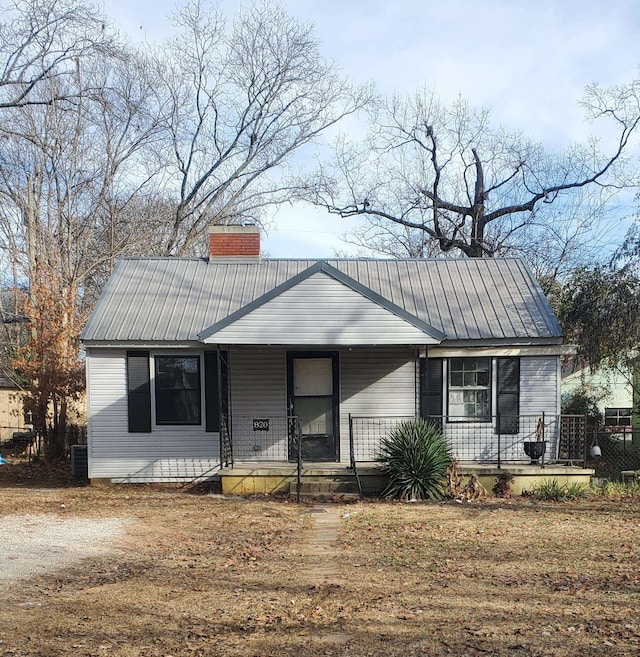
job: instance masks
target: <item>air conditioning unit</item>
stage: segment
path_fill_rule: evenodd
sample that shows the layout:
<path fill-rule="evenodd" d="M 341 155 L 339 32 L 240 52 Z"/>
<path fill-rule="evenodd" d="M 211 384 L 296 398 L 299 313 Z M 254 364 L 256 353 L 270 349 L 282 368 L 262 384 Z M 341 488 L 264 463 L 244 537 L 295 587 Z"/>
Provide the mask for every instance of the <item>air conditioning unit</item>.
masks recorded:
<path fill-rule="evenodd" d="M 88 479 L 88 448 L 86 444 L 77 444 L 71 446 L 71 459 L 72 477 L 78 479 Z"/>

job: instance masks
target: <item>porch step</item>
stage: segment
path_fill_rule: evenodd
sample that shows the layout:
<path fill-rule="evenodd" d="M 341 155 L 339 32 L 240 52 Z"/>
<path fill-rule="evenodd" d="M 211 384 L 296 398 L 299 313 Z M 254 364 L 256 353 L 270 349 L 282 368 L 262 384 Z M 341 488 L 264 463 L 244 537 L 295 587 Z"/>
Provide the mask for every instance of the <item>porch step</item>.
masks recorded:
<path fill-rule="evenodd" d="M 357 499 L 359 496 L 357 486 L 355 480 L 349 481 L 344 479 L 334 478 L 321 479 L 319 478 L 311 481 L 307 480 L 302 480 L 300 488 L 300 497 L 319 499 L 328 499 L 338 497 L 345 499 Z M 290 495 L 297 496 L 297 482 L 290 482 Z"/>

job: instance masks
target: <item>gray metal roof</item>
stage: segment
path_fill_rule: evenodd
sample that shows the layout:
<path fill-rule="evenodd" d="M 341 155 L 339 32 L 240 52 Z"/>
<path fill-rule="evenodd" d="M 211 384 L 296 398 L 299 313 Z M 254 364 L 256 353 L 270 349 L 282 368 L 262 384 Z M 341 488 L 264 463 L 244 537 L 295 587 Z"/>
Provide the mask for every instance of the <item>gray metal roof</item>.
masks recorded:
<path fill-rule="evenodd" d="M 1 372 L 0 373 L 0 388 L 6 388 L 17 389 L 18 387 L 16 383 L 7 375 Z"/>
<path fill-rule="evenodd" d="M 415 260 L 331 259 L 324 261 L 360 286 L 360 291 L 368 290 L 404 312 L 445 335 L 443 344 L 459 341 L 559 342 L 563 333 L 535 279 L 522 260 L 510 258 L 497 259 L 437 259 Z M 119 261 L 82 334 L 85 342 L 149 342 L 198 341 L 198 335 L 317 264 L 318 260 L 265 259 L 253 261 L 230 261 L 210 262 L 206 259 L 176 258 L 130 258 Z"/>

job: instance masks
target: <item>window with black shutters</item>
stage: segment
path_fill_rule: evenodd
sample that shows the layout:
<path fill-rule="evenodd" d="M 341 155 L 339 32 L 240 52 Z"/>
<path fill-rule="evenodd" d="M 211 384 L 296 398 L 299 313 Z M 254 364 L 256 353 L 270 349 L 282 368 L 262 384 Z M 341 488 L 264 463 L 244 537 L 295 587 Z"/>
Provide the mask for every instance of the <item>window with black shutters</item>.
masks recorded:
<path fill-rule="evenodd" d="M 170 356 L 156 355 L 154 359 L 155 365 L 155 393 L 156 425 L 201 425 L 201 389 L 200 356 Z"/>
<path fill-rule="evenodd" d="M 479 421 L 488 423 L 491 419 L 491 359 L 486 357 L 449 358 L 448 389 L 448 422 Z"/>

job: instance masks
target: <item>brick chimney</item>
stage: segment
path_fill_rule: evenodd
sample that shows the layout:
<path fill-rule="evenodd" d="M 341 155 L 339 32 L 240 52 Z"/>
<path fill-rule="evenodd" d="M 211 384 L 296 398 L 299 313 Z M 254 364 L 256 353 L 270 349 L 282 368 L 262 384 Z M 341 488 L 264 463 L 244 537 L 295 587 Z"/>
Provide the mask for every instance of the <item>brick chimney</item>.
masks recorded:
<path fill-rule="evenodd" d="M 260 230 L 258 226 L 254 225 L 212 225 L 208 227 L 209 237 L 209 251 L 210 259 L 249 258 L 260 258 Z"/>

